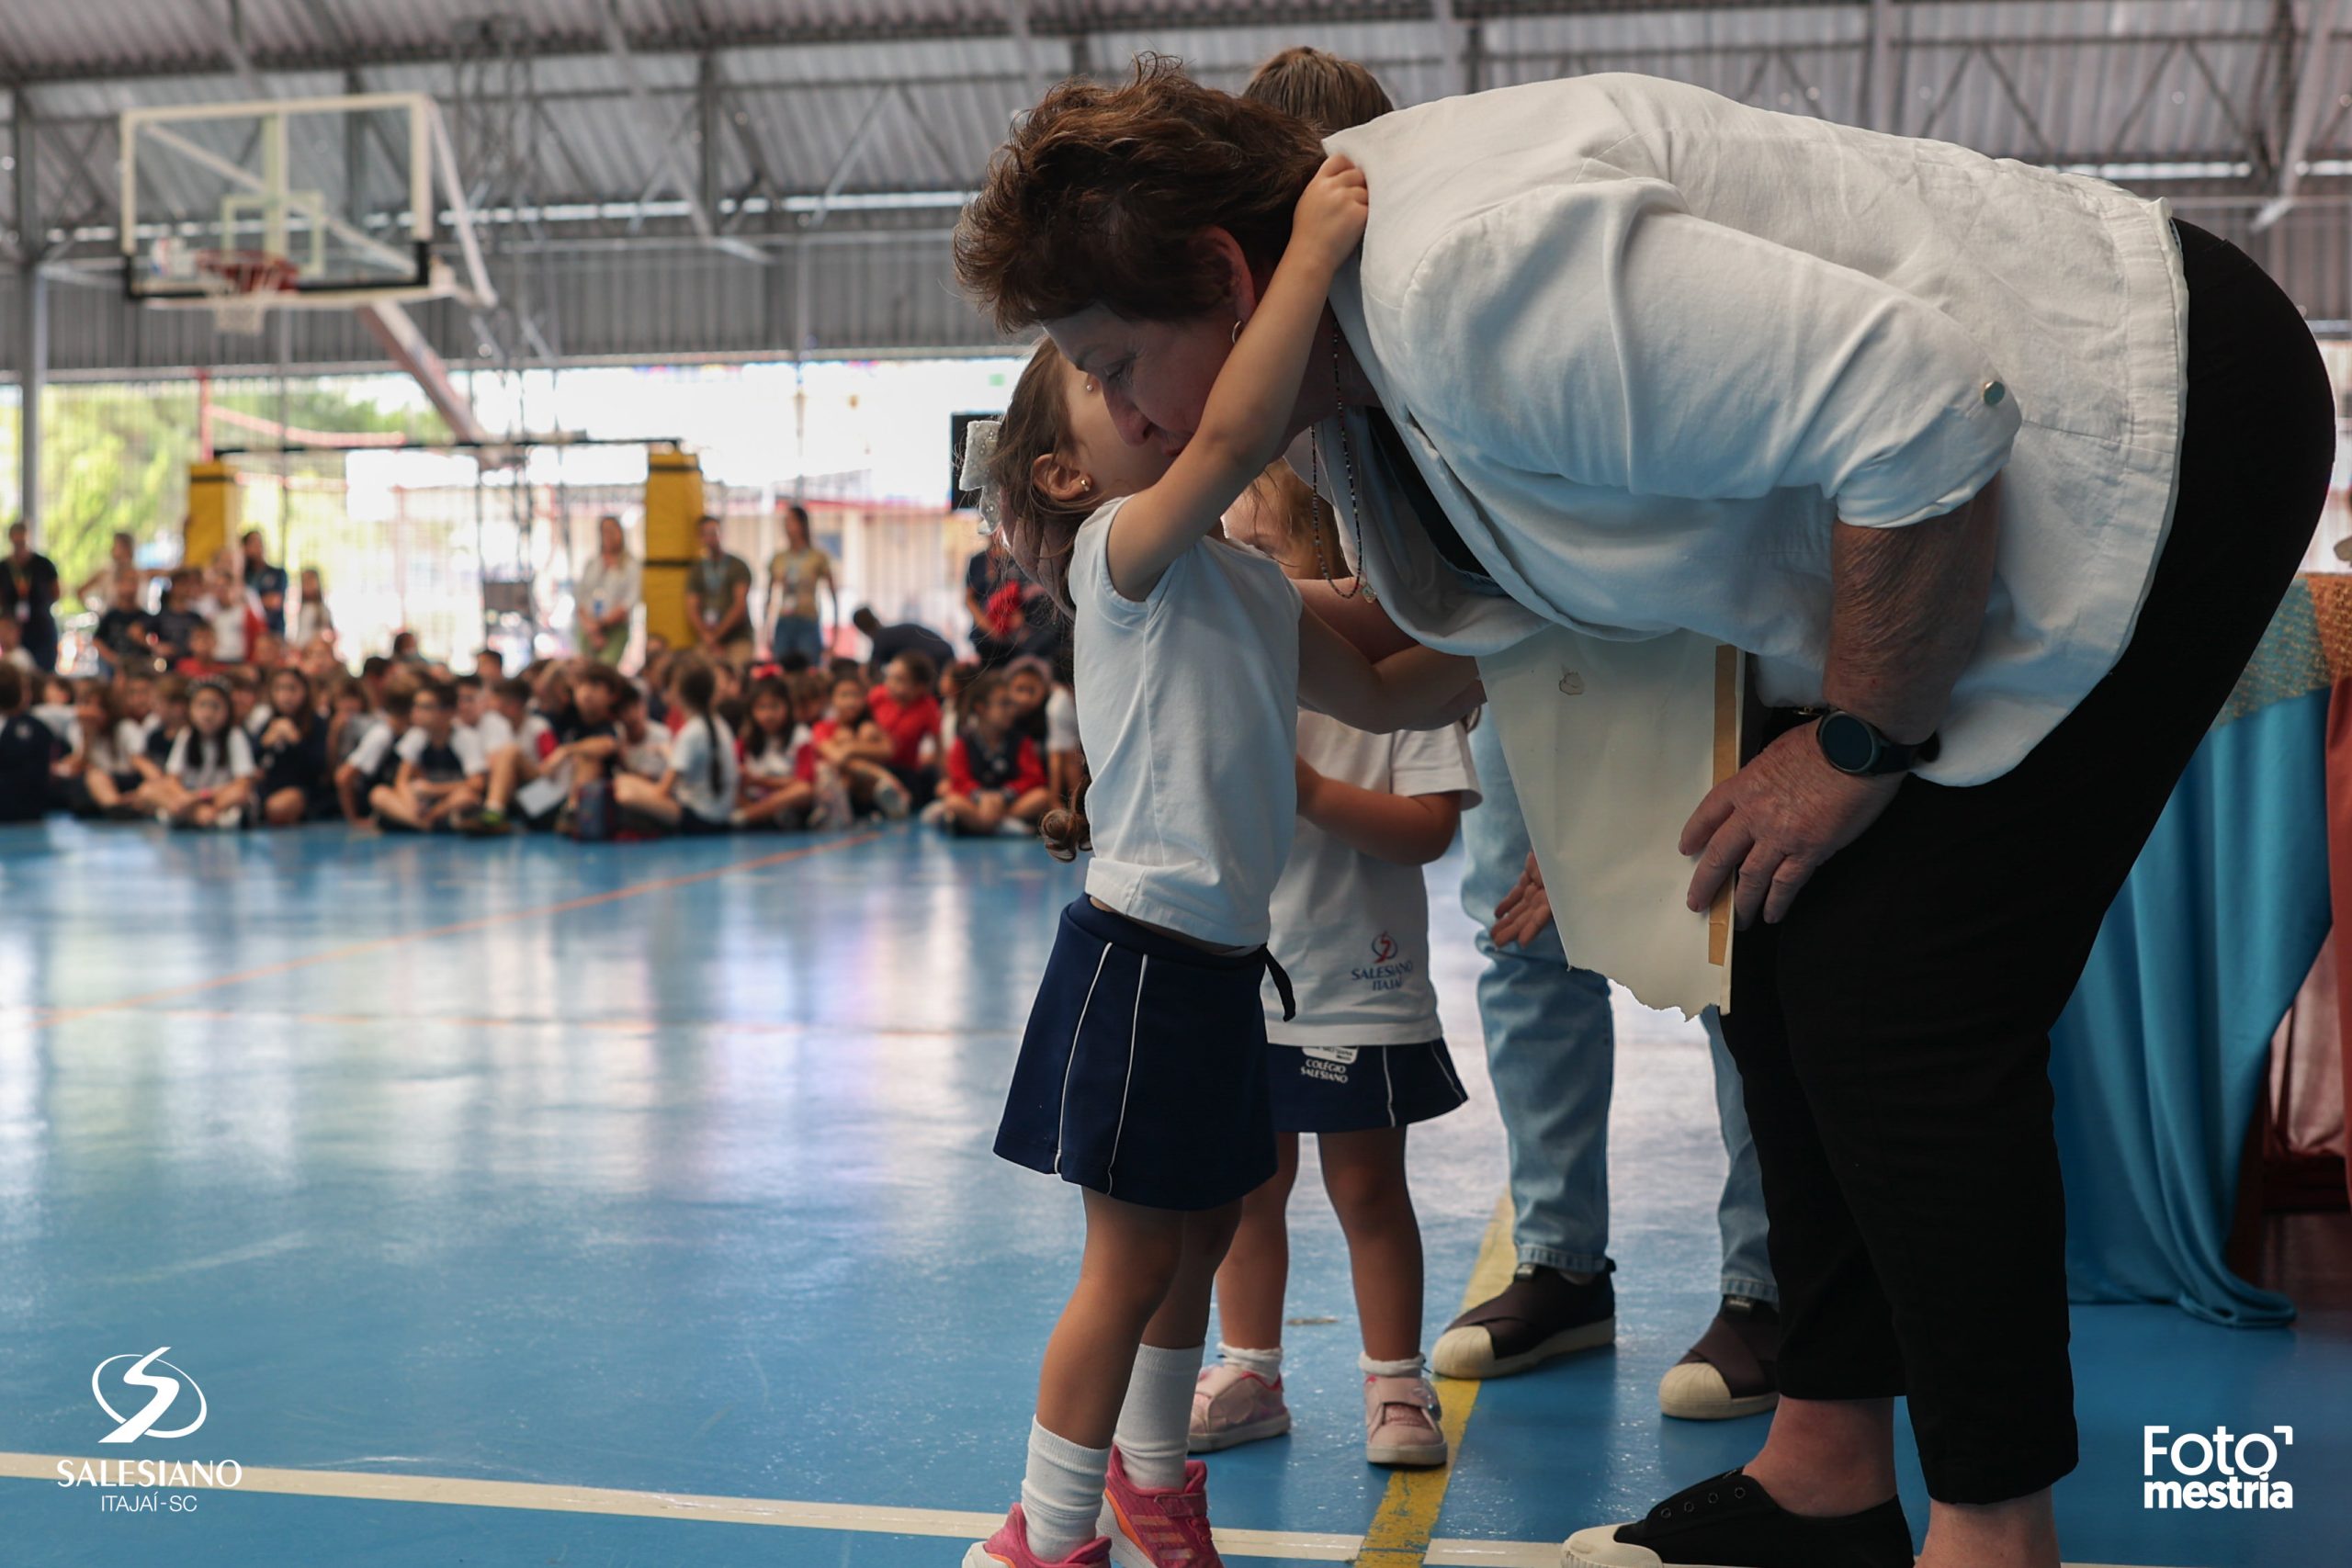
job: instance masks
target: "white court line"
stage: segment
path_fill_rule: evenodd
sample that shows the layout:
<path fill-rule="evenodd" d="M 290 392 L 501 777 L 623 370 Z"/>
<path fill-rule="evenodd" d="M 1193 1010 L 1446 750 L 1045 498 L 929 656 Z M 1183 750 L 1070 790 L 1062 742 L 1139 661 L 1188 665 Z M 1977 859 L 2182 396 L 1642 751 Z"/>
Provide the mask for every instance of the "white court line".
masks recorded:
<path fill-rule="evenodd" d="M 1000 1515 L 937 1509 L 752 1498 L 375 1472 L 246 1467 L 237 1492 L 774 1526 L 848 1532 L 979 1540 L 992 1533 L 1001 1521 Z M 1241 1557 L 1346 1562 L 1356 1554 L 1362 1535 L 1220 1529 L 1214 1532 L 1220 1552 Z M 1430 1540 L 1424 1561 L 1431 1568 L 1559 1568 L 1559 1541 L 1514 1541 L 1442 1538 Z M 0 1478 L 58 1483 L 60 1462 L 74 1466 L 126 1463 L 124 1459 L 0 1452 Z M 2068 1568 L 2120 1568 L 2117 1565 L 2074 1564 Z"/>

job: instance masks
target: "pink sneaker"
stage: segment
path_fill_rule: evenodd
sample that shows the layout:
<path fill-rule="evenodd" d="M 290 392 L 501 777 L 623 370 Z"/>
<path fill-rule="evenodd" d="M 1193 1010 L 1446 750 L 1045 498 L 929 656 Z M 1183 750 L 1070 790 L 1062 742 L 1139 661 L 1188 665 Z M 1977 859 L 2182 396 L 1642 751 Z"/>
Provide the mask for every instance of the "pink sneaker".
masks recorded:
<path fill-rule="evenodd" d="M 1194 1454 L 1216 1451 L 1288 1432 L 1292 1424 L 1279 1379 L 1270 1384 L 1258 1373 L 1220 1363 L 1202 1369 L 1196 1383 L 1188 1438 L 1188 1450 Z"/>
<path fill-rule="evenodd" d="M 1136 1485 L 1127 1475 L 1123 1456 L 1114 1444 L 1112 1450 L 1099 1529 L 1110 1539 L 1110 1561 L 1119 1568 L 1224 1568 L 1212 1538 L 1207 1514 L 1204 1462 L 1188 1459 L 1182 1488 L 1147 1489 Z"/>
<path fill-rule="evenodd" d="M 1099 1537 L 1080 1545 L 1069 1556 L 1049 1564 L 1035 1555 L 1028 1544 L 1025 1517 L 1021 1505 L 1015 1503 L 1000 1529 L 987 1540 L 969 1547 L 961 1568 L 1102 1568 L 1109 1561 L 1110 1541 Z"/>
<path fill-rule="evenodd" d="M 1372 1464 L 1406 1467 L 1439 1467 L 1448 1462 L 1448 1443 L 1437 1419 L 1441 1412 L 1436 1393 L 1424 1377 L 1385 1377 L 1367 1375 L 1364 1381 L 1366 1441 L 1364 1457 Z"/>

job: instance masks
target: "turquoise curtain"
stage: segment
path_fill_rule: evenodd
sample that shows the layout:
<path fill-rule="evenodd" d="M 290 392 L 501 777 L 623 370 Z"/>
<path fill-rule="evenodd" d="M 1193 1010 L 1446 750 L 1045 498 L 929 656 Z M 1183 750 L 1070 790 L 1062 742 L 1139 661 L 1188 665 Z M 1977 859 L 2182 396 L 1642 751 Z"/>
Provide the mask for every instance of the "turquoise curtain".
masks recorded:
<path fill-rule="evenodd" d="M 2329 932 L 2324 748 L 2329 692 L 2321 686 L 2226 720 L 2207 736 L 2104 924 L 2086 972 L 2052 1038 L 2058 1134 L 2066 1182 L 2070 1291 L 2077 1302 L 2168 1302 L 2201 1319 L 2233 1326 L 2270 1326 L 2291 1320 L 2292 1303 L 2238 1280 L 2223 1263 L 2244 1142 L 2268 1070 L 2269 1042 Z M 2298 618 L 2291 595 L 2281 622 Z"/>

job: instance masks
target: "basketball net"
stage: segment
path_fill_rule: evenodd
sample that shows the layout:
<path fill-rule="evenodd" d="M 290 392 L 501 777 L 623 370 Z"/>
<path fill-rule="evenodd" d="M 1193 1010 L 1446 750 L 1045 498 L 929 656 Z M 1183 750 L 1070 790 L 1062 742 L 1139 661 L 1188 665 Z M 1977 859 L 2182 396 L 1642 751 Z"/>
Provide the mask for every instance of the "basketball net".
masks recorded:
<path fill-rule="evenodd" d="M 197 255 L 196 275 L 207 293 L 216 333 L 251 337 L 262 333 L 269 312 L 281 295 L 294 292 L 300 272 L 289 259 L 264 251 L 203 251 Z"/>

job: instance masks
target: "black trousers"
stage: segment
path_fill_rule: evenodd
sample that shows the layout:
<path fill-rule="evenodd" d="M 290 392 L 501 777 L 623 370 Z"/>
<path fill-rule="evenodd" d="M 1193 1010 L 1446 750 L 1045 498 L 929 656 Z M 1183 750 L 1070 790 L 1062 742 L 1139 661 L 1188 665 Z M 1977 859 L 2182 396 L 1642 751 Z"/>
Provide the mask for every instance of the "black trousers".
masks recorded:
<path fill-rule="evenodd" d="M 1995 1503 L 2047 1488 L 2076 1463 L 2064 1248 L 2063 1191 L 2052 1123 L 2049 1031 L 2075 989 L 2102 920 L 2178 779 L 2278 606 L 2320 514 L 2334 452 L 2333 399 L 2314 343 L 2293 305 L 2242 251 L 2182 223 L 2189 299 L 2186 424 L 2174 525 L 2130 647 L 2100 685 L 2008 775 L 1973 788 L 1906 781 L 1879 821 L 1815 874 L 1781 924 L 1742 933 L 1726 1024 L 1760 1161 L 1786 1333 L 1779 1369 L 1784 1393 L 1814 1400 L 1907 1395 L 1930 1495 L 1950 1503 Z"/>

